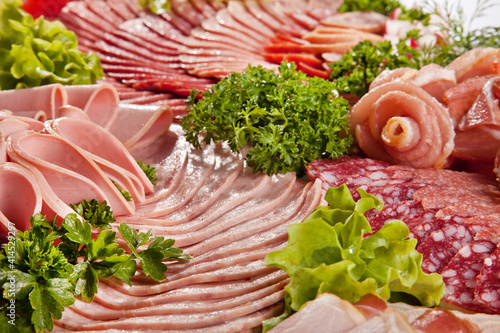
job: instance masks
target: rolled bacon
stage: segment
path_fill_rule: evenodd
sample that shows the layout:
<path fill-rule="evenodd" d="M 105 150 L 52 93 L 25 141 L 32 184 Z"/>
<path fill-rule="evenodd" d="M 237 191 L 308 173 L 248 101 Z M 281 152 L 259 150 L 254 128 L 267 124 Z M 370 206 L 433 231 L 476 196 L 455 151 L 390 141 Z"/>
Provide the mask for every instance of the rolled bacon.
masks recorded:
<path fill-rule="evenodd" d="M 452 122 L 446 109 L 433 97 L 423 89 L 412 84 L 403 82 L 393 82 L 381 85 L 370 91 L 359 100 L 353 107 L 350 113 L 351 130 L 355 137 L 361 149 L 370 157 L 396 164 L 401 164 L 421 168 L 432 167 L 437 168 L 446 167 L 454 145 L 454 132 Z"/>

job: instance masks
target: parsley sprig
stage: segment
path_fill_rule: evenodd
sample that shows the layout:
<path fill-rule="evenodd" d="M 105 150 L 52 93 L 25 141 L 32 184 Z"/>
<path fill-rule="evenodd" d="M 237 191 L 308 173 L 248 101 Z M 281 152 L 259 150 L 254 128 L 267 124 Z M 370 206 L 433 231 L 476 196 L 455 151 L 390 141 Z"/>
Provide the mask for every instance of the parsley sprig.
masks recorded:
<path fill-rule="evenodd" d="M 173 247 L 174 240 L 156 236 L 150 231 L 145 233 L 137 231 L 123 222 L 117 229 L 132 251 L 128 254 L 116 241 L 118 237 L 115 231 L 101 229 L 108 228 L 113 220 L 112 213 L 106 203 L 85 202 L 72 206 L 84 219 L 75 214 L 68 214 L 59 225 L 54 217 L 50 222 L 41 214 L 34 215 L 30 220 L 32 227 L 24 232 L 18 231 L 16 237 L 11 236 L 8 243 L 4 245 L 0 255 L 0 290 L 3 294 L 0 300 L 0 324 L 9 322 L 10 304 L 15 303 L 15 319 L 17 331 L 25 330 L 40 332 L 52 331 L 53 327 L 53 320 L 61 318 L 64 307 L 72 306 L 76 296 L 87 302 L 92 302 L 98 290 L 98 280 L 113 277 L 123 280 L 130 285 L 137 268 L 137 259 L 140 263 L 144 274 L 157 281 L 163 281 L 168 268 L 164 261 L 169 260 L 189 260 L 191 257 L 178 248 Z M 95 226 L 102 230 L 96 235 Z M 147 244 L 147 248 L 141 249 Z"/>
<path fill-rule="evenodd" d="M 180 122 L 186 133 L 186 139 L 197 148 L 201 148 L 200 133 L 206 143 L 223 141 L 227 142 L 233 151 L 238 152 L 249 146 L 245 159 L 254 172 L 264 172 L 268 174 L 291 171 L 301 174 L 306 164 L 313 160 L 328 157 L 334 158 L 346 154 L 354 139 L 347 134 L 348 124 L 348 104 L 346 100 L 338 97 L 335 83 L 316 77 L 311 78 L 296 70 L 296 64 L 284 62 L 279 66 L 279 74 L 259 66 L 255 67 L 250 65 L 243 73 L 232 73 L 208 90 L 203 92 L 201 99 L 196 98 L 200 92 L 193 90 L 188 101 L 191 112 Z"/>

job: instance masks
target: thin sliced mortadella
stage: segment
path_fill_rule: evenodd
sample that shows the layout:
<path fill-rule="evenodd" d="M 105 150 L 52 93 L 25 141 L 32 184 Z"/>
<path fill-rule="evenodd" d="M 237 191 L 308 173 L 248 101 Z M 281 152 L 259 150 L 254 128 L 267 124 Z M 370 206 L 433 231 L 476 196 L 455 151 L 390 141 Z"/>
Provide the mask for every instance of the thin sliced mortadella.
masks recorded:
<path fill-rule="evenodd" d="M 33 88 L 19 89 L 0 91 L 0 109 L 6 109 L 12 111 L 13 113 L 40 110 L 44 111 L 50 118 L 56 118 L 58 108 L 68 103 L 67 93 L 64 86 L 60 84 L 52 84 Z M 29 95 L 29 99 L 25 97 Z"/>
<path fill-rule="evenodd" d="M 103 84 L 87 85 L 81 85 L 67 86 L 66 88 L 68 99 L 67 104 L 78 107 L 88 114 L 89 118 L 94 122 L 99 125 L 109 129 L 112 125 L 117 117 L 119 100 L 118 94 L 115 87 L 110 84 L 102 83 Z"/>
<path fill-rule="evenodd" d="M 138 191 L 144 193 L 151 193 L 154 189 L 152 184 L 143 171 L 122 143 L 107 130 L 92 122 L 74 118 L 60 118 L 48 124 L 47 129 L 60 135 L 71 143 L 89 153 L 94 160 L 99 160 L 100 165 L 107 164 L 112 169 L 114 165 L 118 166 L 124 173 L 128 173 L 133 179 L 136 187 L 141 187 Z"/>
<path fill-rule="evenodd" d="M 368 156 L 393 163 L 408 165 L 421 168 L 430 167 L 439 168 L 444 166 L 453 149 L 454 132 L 452 122 L 445 108 L 433 97 L 421 88 L 409 83 L 399 82 L 393 82 L 381 85 L 370 91 L 359 100 L 353 107 L 350 113 L 351 130 L 354 135 L 360 147 Z M 388 144 L 384 143 L 383 135 L 393 137 L 395 141 Z"/>
<path fill-rule="evenodd" d="M 9 156 L 23 160 L 24 164 L 30 165 L 38 170 L 55 194 L 66 204 L 74 204 L 82 201 L 95 199 L 99 202 L 106 201 L 116 215 L 131 215 L 135 210 L 132 202 L 128 202 L 104 173 L 89 157 L 84 155 L 67 141 L 57 136 L 32 132 L 17 132 L 18 135 L 12 136 L 8 148 Z M 11 149 L 15 154 L 10 154 Z"/>
<path fill-rule="evenodd" d="M 25 231 L 30 228 L 30 217 L 37 213 L 41 212 L 42 206 L 42 193 L 32 173 L 22 166 L 16 163 L 7 162 L 0 164 L 0 212 L 9 222 L 13 223 L 18 230 Z M 8 229 L 8 224 L 0 226 L 0 229 L 4 228 Z M 4 230 L 0 230 L 0 234 L 2 234 Z"/>
<path fill-rule="evenodd" d="M 114 125 L 110 128 L 110 132 L 119 139 L 130 152 L 143 148 L 155 141 L 168 131 L 173 120 L 173 113 L 169 106 L 140 105 L 120 104 L 120 111 L 117 120 Z"/>

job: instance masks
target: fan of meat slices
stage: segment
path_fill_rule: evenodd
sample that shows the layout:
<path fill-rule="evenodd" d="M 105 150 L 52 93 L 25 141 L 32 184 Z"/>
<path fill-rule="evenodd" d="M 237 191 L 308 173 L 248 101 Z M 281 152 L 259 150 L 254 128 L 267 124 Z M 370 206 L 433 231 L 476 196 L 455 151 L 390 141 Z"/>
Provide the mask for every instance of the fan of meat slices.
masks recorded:
<path fill-rule="evenodd" d="M 416 332 L 440 325 L 451 331 L 473 332 L 497 330 L 500 324 L 500 253 L 499 244 L 500 191 L 496 177 L 500 177 L 500 49 L 478 46 L 446 66 L 431 64 L 418 69 L 404 68 L 388 70 L 376 77 L 363 97 L 351 100 L 350 127 L 360 154 L 313 161 L 306 166 L 307 177 L 297 178 L 295 173 L 268 175 L 252 172 L 241 154 L 234 153 L 226 143 L 205 144 L 198 150 L 188 143 L 179 122 L 189 111 L 185 104 L 193 89 L 205 92 L 232 72 L 243 73 L 249 64 L 276 71 L 282 61 L 294 62 L 307 75 L 329 79 L 332 64 L 361 41 L 379 42 L 388 39 L 386 28 L 395 23 L 387 16 L 373 12 L 337 12 L 343 1 L 217 0 L 170 0 L 171 8 L 156 15 L 142 8 L 136 0 L 70 0 L 54 18 L 76 33 L 80 50 L 98 55 L 106 77 L 94 85 L 64 86 L 58 83 L 32 88 L 0 91 L 0 231 L 5 242 L 12 223 L 21 231 L 29 229 L 29 218 L 39 211 L 50 218 L 75 212 L 68 206 L 83 199 L 106 200 L 115 214 L 114 231 L 123 222 L 140 231 L 150 230 L 156 235 L 174 240 L 193 259 L 169 263 L 165 281 L 154 282 L 139 268 L 130 285 L 114 277 L 100 280 L 95 300 L 90 304 L 78 298 L 54 323 L 53 331 L 248 332 L 259 330 L 263 322 L 284 313 L 285 288 L 291 279 L 286 272 L 263 262 L 270 252 L 282 250 L 288 241 L 287 226 L 304 221 L 323 201 L 326 190 L 345 184 L 354 198 L 359 199 L 359 188 L 381 199 L 385 205 L 380 211 L 370 210 L 365 214 L 374 234 L 395 218 L 404 221 L 422 256 L 422 269 L 426 274 L 439 273 L 446 287 L 438 308 L 431 309 L 389 303 L 369 295 L 353 305 L 331 294 L 321 295 L 272 330 L 290 332 L 313 327 L 315 332 L 332 325 L 351 332 L 383 332 L 394 325 L 404 332 Z M 135 161 L 142 161 L 157 168 L 157 181 L 153 185 Z M 132 200 L 124 199 L 119 187 L 131 194 Z"/>

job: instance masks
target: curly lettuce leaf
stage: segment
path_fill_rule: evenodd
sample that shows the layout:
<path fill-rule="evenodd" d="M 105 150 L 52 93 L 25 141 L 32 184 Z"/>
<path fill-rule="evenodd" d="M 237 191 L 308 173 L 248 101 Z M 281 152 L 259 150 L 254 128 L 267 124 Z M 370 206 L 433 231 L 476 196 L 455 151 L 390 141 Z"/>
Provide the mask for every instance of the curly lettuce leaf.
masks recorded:
<path fill-rule="evenodd" d="M 424 306 L 433 306 L 438 304 L 444 293 L 444 282 L 439 274 L 426 274 L 421 270 L 422 256 L 416 249 L 416 239 L 408 239 L 409 232 L 405 223 L 399 220 L 390 221 L 376 233 L 366 237 L 372 230 L 364 214 L 371 209 L 382 209 L 383 203 L 377 198 L 358 188 L 361 198 L 355 203 L 346 185 L 328 189 L 325 199 L 329 205 L 318 207 L 303 223 L 293 224 L 288 227 L 289 243 L 284 249 L 268 254 L 265 260 L 266 265 L 277 267 L 286 271 L 290 278 L 290 282 L 285 288 L 287 314 L 264 324 L 269 328 L 301 308 L 305 303 L 316 298 L 318 294 L 325 292 L 332 293 L 355 304 L 363 296 L 371 293 L 389 301 L 392 296 L 403 293 L 414 297 Z"/>
<path fill-rule="evenodd" d="M 41 17 L 35 19 L 29 14 L 19 8 L 22 2 L 18 0 L 5 0 L 0 6 L 0 90 L 24 88 L 56 83 L 67 85 L 88 84 L 93 84 L 104 75 L 99 58 L 93 53 L 84 53 L 78 50 L 78 42 L 75 34 L 58 21 L 49 21 Z"/>

